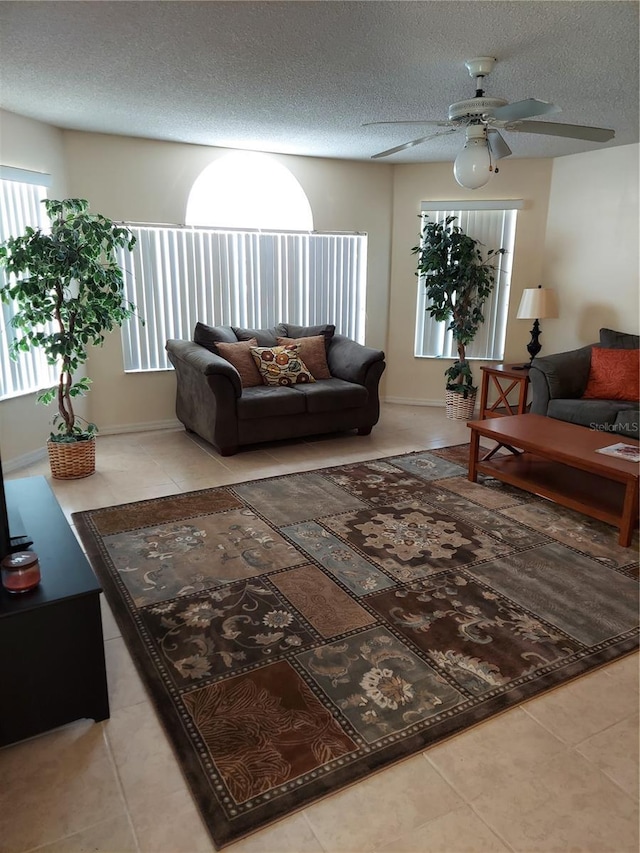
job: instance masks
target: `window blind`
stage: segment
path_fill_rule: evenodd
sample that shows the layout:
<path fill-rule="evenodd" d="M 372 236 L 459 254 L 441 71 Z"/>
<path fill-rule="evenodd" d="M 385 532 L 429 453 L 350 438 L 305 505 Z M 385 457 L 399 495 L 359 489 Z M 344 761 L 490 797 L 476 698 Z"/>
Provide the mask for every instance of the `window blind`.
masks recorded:
<path fill-rule="evenodd" d="M 504 353 L 513 253 L 515 241 L 517 210 L 523 206 L 521 201 L 422 203 L 422 228 L 426 221 L 443 221 L 448 215 L 457 217 L 455 224 L 488 249 L 506 248 L 506 254 L 499 256 L 496 265 L 497 270 L 494 289 L 484 304 L 483 313 L 486 321 L 481 325 L 473 342 L 466 347 L 467 358 L 502 360 Z M 417 307 L 414 354 L 419 357 L 457 358 L 457 349 L 451 331 L 447 331 L 448 322 L 438 322 L 428 314 L 424 277 L 419 277 L 417 287 Z"/>
<path fill-rule="evenodd" d="M 46 198 L 46 187 L 48 176 L 7 167 L 0 167 L 0 243 L 5 242 L 9 237 L 22 235 L 27 225 L 47 231 L 49 224 L 42 201 Z M 17 335 L 10 321 L 17 311 L 17 305 L 1 303 L 2 328 L 0 332 L 0 399 L 35 391 L 54 385 L 57 380 L 56 366 L 48 364 L 43 351 L 37 348 L 19 355 L 16 361 L 9 357 L 9 347 Z M 0 268 L 0 283 L 7 284 L 7 274 L 4 268 Z"/>
<path fill-rule="evenodd" d="M 146 325 L 130 319 L 122 328 L 125 371 L 170 369 L 164 346 L 168 338 L 191 339 L 197 320 L 210 325 L 230 325 L 251 328 L 268 328 L 280 322 L 308 325 L 330 322 L 335 324 L 337 331 L 360 342 L 364 341 L 367 236 L 362 234 L 245 231 L 187 227 L 153 226 L 128 224 L 137 241 L 132 253 L 120 250 L 118 260 L 124 272 L 126 298 L 134 303 Z"/>

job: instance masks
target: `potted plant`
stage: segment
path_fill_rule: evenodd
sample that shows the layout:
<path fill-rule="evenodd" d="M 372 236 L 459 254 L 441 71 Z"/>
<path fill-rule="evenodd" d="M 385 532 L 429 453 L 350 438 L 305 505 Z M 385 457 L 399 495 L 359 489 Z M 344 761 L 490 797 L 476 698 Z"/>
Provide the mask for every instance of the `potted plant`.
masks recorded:
<path fill-rule="evenodd" d="M 494 286 L 497 273 L 496 259 L 507 250 L 502 248 L 484 251 L 481 243 L 468 235 L 456 224 L 457 216 L 447 216 L 442 222 L 427 221 L 422 230 L 420 244 L 411 250 L 418 258 L 416 275 L 424 279 L 428 303 L 426 309 L 437 321 L 448 322 L 447 330 L 451 331 L 457 347 L 458 359 L 445 371 L 447 418 L 466 418 L 472 416 L 477 389 L 474 385 L 471 367 L 466 357 L 466 346 L 474 340 L 480 325 L 484 322 L 483 307 Z"/>
<path fill-rule="evenodd" d="M 59 367 L 59 383 L 39 393 L 37 401 L 47 405 L 56 399 L 58 412 L 53 419 L 54 429 L 47 444 L 53 477 L 66 479 L 88 476 L 95 471 L 95 443 L 96 425 L 81 418 L 74 412 L 73 399 L 88 392 L 91 381 L 87 376 L 75 377 L 76 372 L 87 360 L 90 346 L 103 344 L 106 333 L 134 314 L 135 306 L 124 299 L 122 272 L 116 261 L 115 248 L 133 249 L 135 238 L 127 228 L 117 225 L 102 215 L 89 213 L 87 200 L 71 198 L 63 200 L 43 200 L 50 222 L 50 230 L 28 227 L 21 236 L 11 237 L 0 247 L 0 263 L 10 275 L 0 289 L 0 298 L 7 303 L 15 302 L 17 309 L 10 323 L 18 331 L 9 351 L 14 357 L 34 346 L 43 350 L 49 363 Z"/>

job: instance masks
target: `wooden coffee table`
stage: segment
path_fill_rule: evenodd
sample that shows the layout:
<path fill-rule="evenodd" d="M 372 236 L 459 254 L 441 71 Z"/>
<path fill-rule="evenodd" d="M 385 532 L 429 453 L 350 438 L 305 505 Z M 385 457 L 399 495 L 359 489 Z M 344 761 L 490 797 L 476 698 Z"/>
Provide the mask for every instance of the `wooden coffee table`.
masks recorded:
<path fill-rule="evenodd" d="M 638 440 L 587 428 L 540 415 L 522 414 L 513 416 L 467 422 L 472 434 L 468 478 L 475 483 L 478 473 L 489 475 L 501 481 L 541 496 L 619 528 L 619 544 L 626 547 L 630 545 L 634 528 L 638 523 L 639 464 L 595 452 L 599 448 L 621 442 L 638 447 Z M 522 451 L 479 459 L 479 442 L 481 437 L 493 440 L 504 446 Z"/>

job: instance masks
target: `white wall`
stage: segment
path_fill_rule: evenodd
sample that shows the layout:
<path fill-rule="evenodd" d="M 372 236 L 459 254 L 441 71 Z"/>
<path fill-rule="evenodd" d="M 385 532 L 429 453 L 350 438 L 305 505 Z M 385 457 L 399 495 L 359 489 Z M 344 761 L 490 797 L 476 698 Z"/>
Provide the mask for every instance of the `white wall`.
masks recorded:
<path fill-rule="evenodd" d="M 597 341 L 600 327 L 605 327 L 638 334 L 640 325 L 639 286 L 639 146 L 635 144 L 559 158 L 554 161 L 545 242 L 542 283 L 557 290 L 559 298 L 559 320 L 542 322 L 544 336 L 540 338 L 546 352 L 564 351 Z"/>
<path fill-rule="evenodd" d="M 35 169 L 40 144 L 45 151 L 50 147 L 49 137 L 56 139 L 59 153 L 57 166 L 45 170 L 65 176 L 65 181 L 54 181 L 53 197 L 77 196 L 89 199 L 91 209 L 117 221 L 184 223 L 187 198 L 194 180 L 208 164 L 229 152 L 224 149 L 54 129 L 14 116 L 3 130 L 1 157 L 4 163 Z M 386 342 L 390 255 L 392 165 L 275 155 L 276 161 L 290 169 L 308 196 L 314 216 L 314 227 L 319 230 L 357 231 L 369 234 L 366 343 L 383 349 Z M 144 374 L 124 374 L 120 335 L 118 330 L 107 337 L 104 347 L 92 350 L 87 367 L 93 386 L 86 400 L 86 416 L 97 424 L 102 432 L 175 424 L 175 378 L 172 371 Z M 49 429 L 40 422 L 26 436 L 7 427 L 3 448 L 5 461 L 42 447 Z M 35 131 L 28 154 L 20 163 L 7 163 L 4 150 L 23 150 L 23 137 L 31 127 Z M 13 401 L 0 402 L 0 422 L 15 423 Z M 32 399 L 21 400 L 20 421 L 31 410 Z M 49 410 L 43 422 L 48 425 Z"/>
<path fill-rule="evenodd" d="M 638 180 L 639 146 L 635 144 L 548 160 L 509 160 L 485 187 L 471 194 L 456 185 L 449 164 L 397 165 L 394 174 L 393 226 L 386 396 L 395 401 L 441 403 L 444 397 L 444 370 L 451 362 L 413 357 L 413 335 L 415 323 L 415 258 L 410 249 L 418 242 L 420 201 L 472 198 L 523 198 L 526 204 L 518 216 L 504 361 L 516 363 L 528 360 L 526 349 L 532 322 L 515 318 L 522 290 L 540 285 L 556 289 L 560 302 L 559 318 L 541 321 L 542 354 L 568 350 L 598 340 L 598 329 L 603 326 L 637 334 L 640 321 Z M 480 361 L 473 361 L 475 382 L 481 382 Z"/>
<path fill-rule="evenodd" d="M 0 109 L 0 163 L 4 165 L 50 174 L 52 178 L 50 197 L 63 198 L 67 196 L 68 188 L 62 136 L 62 131 L 48 125 Z M 17 457 L 26 457 L 41 449 L 51 429 L 50 422 L 55 409 L 36 404 L 35 393 L 0 402 L 0 444 L 5 465 Z M 81 404 L 78 411 L 83 412 Z"/>
<path fill-rule="evenodd" d="M 68 131 L 64 135 L 65 154 L 69 172 L 70 192 L 89 199 L 94 209 L 115 220 L 174 223 L 184 223 L 187 199 L 194 180 L 207 165 L 229 152 L 225 149 Z M 365 231 L 369 235 L 366 343 L 383 349 L 386 338 L 390 253 L 392 166 L 273 154 L 275 160 L 291 170 L 306 193 L 312 208 L 316 230 Z M 160 425 L 174 421 L 175 377 L 173 372 L 124 375 L 119 333 L 113 333 L 101 349 L 93 350 L 87 367 L 93 383 L 90 399 L 91 418 L 103 430 L 117 430 L 129 425 Z"/>
<path fill-rule="evenodd" d="M 395 166 L 394 177 L 392 253 L 386 396 L 397 402 L 439 404 L 444 401 L 445 389 L 444 371 L 453 362 L 434 358 L 415 358 L 414 353 L 414 334 L 416 318 L 416 257 L 411 251 L 419 239 L 421 201 L 476 199 L 524 199 L 524 209 L 518 212 L 506 341 L 505 361 L 517 363 L 528 359 L 526 344 L 529 339 L 530 322 L 515 319 L 522 289 L 539 285 L 544 254 L 543 248 L 552 166 L 552 161 L 516 159 L 505 163 L 486 186 L 476 191 L 465 190 L 455 182 L 451 163 L 442 163 Z M 480 365 L 488 362 L 472 361 L 475 383 L 480 382 Z"/>
<path fill-rule="evenodd" d="M 71 194 L 88 198 L 95 209 L 115 220 L 179 224 L 184 224 L 188 196 L 194 181 L 206 166 L 229 153 L 229 149 L 66 131 L 64 137 L 66 160 L 68 164 Z M 312 209 L 315 230 L 367 232 L 369 236 L 368 275 L 368 301 L 370 308 L 366 322 L 366 341 L 370 346 L 384 347 L 387 327 L 388 275 L 390 259 L 391 201 L 393 165 L 282 155 L 267 155 L 290 170 L 305 191 Z"/>
<path fill-rule="evenodd" d="M 49 196 L 55 198 L 64 198 L 68 189 L 65 156 L 62 141 L 63 132 L 58 128 L 0 109 L 0 160 L 3 165 L 50 174 L 52 181 Z"/>

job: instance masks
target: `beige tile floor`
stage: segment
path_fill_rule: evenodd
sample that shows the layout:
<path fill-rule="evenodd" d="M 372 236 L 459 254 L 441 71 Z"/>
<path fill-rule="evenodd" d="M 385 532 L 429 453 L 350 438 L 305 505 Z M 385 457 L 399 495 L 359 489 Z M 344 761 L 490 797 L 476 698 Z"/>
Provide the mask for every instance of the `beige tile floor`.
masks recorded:
<path fill-rule="evenodd" d="M 634 654 L 516 708 L 355 785 L 225 849 L 231 853 L 461 853 L 581 851 L 624 853 L 638 851 L 638 656 Z M 105 642 L 112 718 L 98 725 L 86 720 L 0 750 L 0 852 L 11 853 L 39 850 L 48 853 L 198 853 L 213 849 L 170 748 L 107 605 L 103 601 Z M 266 446 L 223 459 L 181 430 L 100 437 L 98 444 L 98 471 L 89 480 L 50 481 L 65 513 L 195 489 L 467 441 L 465 423 L 446 419 L 441 409 L 386 405 L 371 437 L 342 436 Z M 9 474 L 13 477 L 49 473 L 46 461 Z"/>

